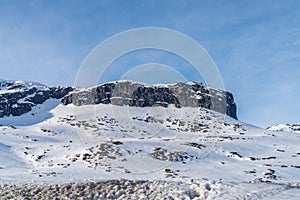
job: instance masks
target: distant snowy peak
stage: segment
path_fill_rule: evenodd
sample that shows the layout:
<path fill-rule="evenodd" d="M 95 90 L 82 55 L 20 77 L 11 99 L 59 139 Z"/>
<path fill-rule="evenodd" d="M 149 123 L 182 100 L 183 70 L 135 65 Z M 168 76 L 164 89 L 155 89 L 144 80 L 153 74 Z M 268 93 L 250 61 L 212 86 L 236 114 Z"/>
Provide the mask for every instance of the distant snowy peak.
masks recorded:
<path fill-rule="evenodd" d="M 300 125 L 294 124 L 278 124 L 280 125 L 275 125 L 267 128 L 267 130 L 276 131 L 292 132 L 295 132 L 300 133 Z"/>
<path fill-rule="evenodd" d="M 7 80 L 0 78 L 0 90 L 10 90 L 26 88 L 31 87 L 44 87 L 45 85 L 38 83 L 30 81 L 16 80 Z"/>

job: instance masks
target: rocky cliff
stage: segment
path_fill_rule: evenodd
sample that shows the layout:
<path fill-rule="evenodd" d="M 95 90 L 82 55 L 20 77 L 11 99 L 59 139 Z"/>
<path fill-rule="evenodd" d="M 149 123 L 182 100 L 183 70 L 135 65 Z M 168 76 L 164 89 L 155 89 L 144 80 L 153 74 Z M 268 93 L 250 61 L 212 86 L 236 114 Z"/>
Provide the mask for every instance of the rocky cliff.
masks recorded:
<path fill-rule="evenodd" d="M 112 82 L 89 88 L 75 91 L 67 95 L 62 100 L 63 105 L 73 104 L 79 106 L 83 105 L 98 104 L 102 103 L 122 106 L 124 105 L 140 107 L 157 106 L 161 106 L 166 107 L 170 104 L 174 104 L 177 108 L 184 107 L 202 107 L 226 114 L 231 117 L 237 119 L 236 110 L 236 106 L 232 94 L 226 91 L 219 90 L 203 86 L 201 83 L 179 83 L 167 85 L 150 85 L 129 81 L 121 81 L 117 82 Z"/>
<path fill-rule="evenodd" d="M 28 112 L 32 110 L 32 107 L 43 103 L 47 100 L 51 98 L 59 99 L 63 97 L 74 89 L 71 87 L 49 87 L 39 84 L 31 82 L 19 81 L 0 81 L 0 118 L 7 116 L 19 116 Z"/>
<path fill-rule="evenodd" d="M 42 103 L 51 98 L 59 99 L 62 98 L 62 104 L 66 105 L 73 104 L 79 106 L 84 105 L 101 104 L 99 103 L 117 105 L 121 106 L 126 105 L 131 106 L 142 107 L 161 106 L 166 107 L 171 104 L 178 108 L 183 107 L 201 107 L 213 110 L 227 115 L 237 119 L 236 112 L 236 106 L 232 94 L 226 91 L 219 90 L 204 86 L 200 83 L 193 82 L 193 83 L 180 83 L 165 85 L 150 85 L 129 81 L 110 82 L 97 86 L 89 88 L 75 90 L 71 87 L 48 87 L 34 82 L 16 81 L 2 81 L 0 83 L 0 118 L 6 116 L 19 116 L 32 110 L 32 107 Z"/>

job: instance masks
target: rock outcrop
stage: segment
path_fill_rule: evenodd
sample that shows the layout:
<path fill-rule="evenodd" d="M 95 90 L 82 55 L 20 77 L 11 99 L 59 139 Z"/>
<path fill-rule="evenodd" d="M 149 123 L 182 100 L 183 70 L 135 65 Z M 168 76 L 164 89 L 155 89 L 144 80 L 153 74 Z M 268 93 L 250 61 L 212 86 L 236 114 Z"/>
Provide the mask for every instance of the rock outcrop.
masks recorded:
<path fill-rule="evenodd" d="M 204 86 L 200 83 L 180 83 L 165 85 L 149 85 L 131 81 L 120 81 L 107 83 L 94 87 L 76 90 L 72 87 L 48 87 L 37 83 L 20 81 L 0 81 L 0 118 L 7 116 L 18 116 L 31 111 L 34 106 L 44 103 L 48 99 L 53 98 L 58 99 L 62 98 L 62 104 L 66 105 L 71 104 L 79 106 L 83 105 L 104 104 L 110 104 L 122 106 L 125 105 L 139 107 L 144 107 L 161 106 L 166 107 L 171 104 L 178 108 L 183 107 L 201 107 L 213 110 L 227 115 L 233 118 L 237 119 L 236 112 L 236 106 L 232 94 L 226 91 L 219 90 Z"/>
<path fill-rule="evenodd" d="M 226 114 L 231 117 L 237 119 L 236 110 L 236 106 L 232 94 L 226 91 L 206 87 L 199 83 L 194 82 L 192 83 L 179 83 L 167 85 L 150 85 L 129 81 L 121 81 L 117 82 L 112 82 L 89 88 L 75 91 L 67 95 L 61 100 L 64 105 L 73 104 L 79 106 L 84 105 L 101 104 L 99 103 L 123 106 L 124 105 L 140 107 L 161 106 L 166 107 L 170 104 L 174 104 L 177 108 L 184 107 L 202 107 Z"/>
<path fill-rule="evenodd" d="M 49 87 L 38 84 L 35 84 L 31 82 L 15 81 L 1 81 L 0 100 L 0 118 L 7 116 L 19 116 L 28 112 L 32 110 L 32 107 L 43 103 L 47 100 L 51 98 L 59 99 L 63 97 L 74 89 L 71 87 Z"/>

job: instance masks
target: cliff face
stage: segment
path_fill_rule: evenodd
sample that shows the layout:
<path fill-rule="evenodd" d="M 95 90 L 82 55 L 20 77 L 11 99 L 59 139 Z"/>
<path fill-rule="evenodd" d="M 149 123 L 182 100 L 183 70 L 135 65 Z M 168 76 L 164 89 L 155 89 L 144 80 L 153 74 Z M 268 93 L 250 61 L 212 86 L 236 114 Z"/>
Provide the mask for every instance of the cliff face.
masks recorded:
<path fill-rule="evenodd" d="M 218 90 L 204 86 L 200 83 L 179 83 L 168 85 L 145 85 L 140 83 L 129 81 L 122 81 L 118 82 L 113 82 L 86 89 L 76 91 L 67 95 L 62 100 L 63 105 L 73 104 L 79 106 L 83 105 L 98 104 L 102 103 L 122 106 L 124 105 L 140 107 L 157 106 L 161 106 L 166 107 L 170 104 L 174 104 L 177 108 L 184 107 L 202 107 L 226 114 L 231 117 L 237 119 L 236 112 L 236 106 L 232 94 L 226 91 Z"/>
<path fill-rule="evenodd" d="M 36 85 L 32 82 L 12 81 L 2 81 L 0 89 L 0 118 L 7 116 L 19 116 L 28 112 L 32 110 L 32 107 L 43 103 L 47 100 L 51 98 L 59 99 L 63 97 L 74 89 L 71 87 L 49 87 L 41 85 Z"/>
<path fill-rule="evenodd" d="M 237 119 L 236 112 L 236 106 L 232 94 L 226 91 L 218 90 L 204 86 L 200 83 L 179 83 L 167 85 L 148 85 L 131 81 L 123 81 L 106 83 L 101 85 L 76 91 L 71 87 L 50 87 L 30 82 L 14 81 L 2 81 L 0 87 L 0 118 L 6 116 L 18 116 L 26 113 L 32 110 L 32 107 L 42 103 L 51 98 L 59 99 L 62 98 L 62 104 L 66 105 L 73 104 L 79 106 L 84 105 L 101 104 L 99 103 L 117 105 L 121 106 L 125 105 L 139 107 L 161 106 L 166 107 L 170 104 L 172 104 L 179 108 L 182 107 L 201 107 L 213 110 L 227 115 Z"/>

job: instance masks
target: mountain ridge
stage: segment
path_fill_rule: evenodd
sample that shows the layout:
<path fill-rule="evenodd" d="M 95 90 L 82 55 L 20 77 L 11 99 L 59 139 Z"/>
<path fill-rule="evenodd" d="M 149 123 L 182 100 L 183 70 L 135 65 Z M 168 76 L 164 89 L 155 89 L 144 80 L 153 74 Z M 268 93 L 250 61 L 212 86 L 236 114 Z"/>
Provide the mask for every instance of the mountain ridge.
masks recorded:
<path fill-rule="evenodd" d="M 117 105 L 121 106 L 126 105 L 140 107 L 146 107 L 161 106 L 165 107 L 173 103 L 177 108 L 184 107 L 201 107 L 213 110 L 227 115 L 233 118 L 237 119 L 236 110 L 236 105 L 233 96 L 230 92 L 203 86 L 202 83 L 192 82 L 187 83 L 181 82 L 173 84 L 161 84 L 153 85 L 130 81 L 122 80 L 124 81 L 118 81 L 106 83 L 91 88 L 74 91 L 63 98 L 61 103 L 67 105 L 72 103 L 77 106 L 84 105 L 101 104 L 99 103 Z"/>
<path fill-rule="evenodd" d="M 300 125 L 298 124 L 277 124 L 279 125 L 274 125 L 267 128 L 267 130 L 275 131 L 280 132 L 293 132 L 300 133 Z"/>
<path fill-rule="evenodd" d="M 30 112 L 34 106 L 41 104 L 50 98 L 61 99 L 62 105 L 67 105 L 72 103 L 77 106 L 103 103 L 122 106 L 125 105 L 141 107 L 166 106 L 173 104 L 177 107 L 202 107 L 226 114 L 231 117 L 237 119 L 236 110 L 236 105 L 233 96 L 230 92 L 219 90 L 204 86 L 200 83 L 195 82 L 183 83 L 151 85 L 132 81 L 117 81 L 105 83 L 94 87 L 80 89 L 72 87 L 49 87 L 38 83 L 22 81 L 1 81 L 0 94 L 0 118 L 6 116 L 18 116 Z"/>
<path fill-rule="evenodd" d="M 59 87 L 61 86 L 53 87 L 49 87 L 42 84 L 28 81 L 2 80 L 0 83 L 0 118 L 7 117 L 11 115 L 14 116 L 19 116 L 26 113 L 30 112 L 35 106 L 43 104 L 47 100 L 52 98 L 56 99 L 60 99 L 74 89 L 71 87 Z"/>

